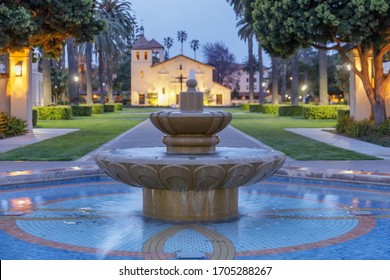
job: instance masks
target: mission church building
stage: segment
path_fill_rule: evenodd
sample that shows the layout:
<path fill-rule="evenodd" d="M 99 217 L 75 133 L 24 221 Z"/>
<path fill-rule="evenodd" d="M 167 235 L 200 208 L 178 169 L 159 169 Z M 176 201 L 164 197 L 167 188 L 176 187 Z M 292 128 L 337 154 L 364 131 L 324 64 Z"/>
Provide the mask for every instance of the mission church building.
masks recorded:
<path fill-rule="evenodd" d="M 149 41 L 145 38 L 143 27 L 141 27 L 141 32 L 139 37 L 133 46 L 131 53 L 132 57 L 131 68 L 131 95 L 132 105 L 139 106 L 176 106 L 179 104 L 180 92 L 187 91 L 186 82 L 189 77 L 189 72 L 192 70 L 198 83 L 197 91 L 204 92 L 206 105 L 219 106 L 229 106 L 231 103 L 231 93 L 230 89 L 213 81 L 213 67 L 183 55 L 179 55 L 169 59 L 165 60 L 164 55 L 164 47 L 159 43 L 153 39 Z"/>

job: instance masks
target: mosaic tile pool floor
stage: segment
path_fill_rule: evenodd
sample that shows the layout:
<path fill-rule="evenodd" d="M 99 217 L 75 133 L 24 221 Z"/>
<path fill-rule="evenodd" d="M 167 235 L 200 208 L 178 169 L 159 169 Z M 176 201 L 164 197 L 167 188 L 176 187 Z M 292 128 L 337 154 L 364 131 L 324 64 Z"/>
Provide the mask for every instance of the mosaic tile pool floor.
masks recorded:
<path fill-rule="evenodd" d="M 263 183 L 240 188 L 239 209 L 240 217 L 231 221 L 212 223 L 171 223 L 148 219 L 142 216 L 142 190 L 126 186 L 105 177 L 98 177 L 88 179 L 67 181 L 43 185 L 27 185 L 0 189 L 0 259 L 210 259 L 319 259 L 323 260 L 340 259 L 386 259 L 390 259 L 390 188 L 386 186 L 375 186 L 273 177 Z"/>

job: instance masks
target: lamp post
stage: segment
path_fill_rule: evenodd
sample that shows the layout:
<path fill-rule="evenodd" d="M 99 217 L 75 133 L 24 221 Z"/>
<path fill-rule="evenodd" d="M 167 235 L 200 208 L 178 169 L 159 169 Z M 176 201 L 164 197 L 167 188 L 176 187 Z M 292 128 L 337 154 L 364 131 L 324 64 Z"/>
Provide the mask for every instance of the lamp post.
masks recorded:
<path fill-rule="evenodd" d="M 77 97 L 76 101 L 76 105 L 79 105 L 79 93 L 78 80 L 79 80 L 78 76 L 74 76 L 74 80 L 76 85 L 76 97 Z"/>

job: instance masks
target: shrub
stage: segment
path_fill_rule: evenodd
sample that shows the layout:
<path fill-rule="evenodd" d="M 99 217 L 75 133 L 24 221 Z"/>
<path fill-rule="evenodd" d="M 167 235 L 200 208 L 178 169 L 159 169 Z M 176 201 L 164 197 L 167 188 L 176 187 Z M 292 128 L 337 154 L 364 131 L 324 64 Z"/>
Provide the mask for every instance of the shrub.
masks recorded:
<path fill-rule="evenodd" d="M 103 114 L 104 112 L 104 105 L 102 104 L 91 104 L 87 105 L 82 105 L 85 106 L 90 106 L 92 110 L 92 114 Z"/>
<path fill-rule="evenodd" d="M 303 116 L 303 107 L 301 106 L 280 106 L 279 109 L 278 114 L 279 112 L 279 116 Z"/>
<path fill-rule="evenodd" d="M 67 120 L 71 119 L 71 107 L 69 106 L 46 106 L 48 107 L 42 106 L 38 106 L 33 108 L 37 110 L 38 116 L 38 120 Z"/>
<path fill-rule="evenodd" d="M 247 103 L 243 103 L 242 105 L 241 103 L 240 109 L 243 110 L 248 111 L 249 109 L 249 104 Z"/>
<path fill-rule="evenodd" d="M 263 106 L 260 104 L 248 104 L 249 106 L 249 112 L 252 112 L 263 113 Z"/>
<path fill-rule="evenodd" d="M 305 119 L 337 119 L 339 110 L 346 108 L 346 106 L 342 105 L 307 105 L 303 107 L 303 115 Z"/>
<path fill-rule="evenodd" d="M 351 117 L 350 116 L 350 111 L 346 109 L 347 110 L 340 110 L 338 111 L 338 115 L 336 127 L 336 131 L 339 133 L 346 133 L 347 129 L 351 126 L 353 121 Z"/>
<path fill-rule="evenodd" d="M 91 116 L 92 114 L 92 108 L 91 106 L 87 106 L 83 105 L 84 106 L 73 105 L 75 106 L 71 106 L 72 114 L 74 116 Z"/>
<path fill-rule="evenodd" d="M 26 122 L 22 120 L 15 117 L 11 117 L 7 116 L 4 112 L 0 112 L 0 139 L 3 138 L 19 135 L 25 133 L 27 125 Z"/>
<path fill-rule="evenodd" d="M 32 119 L 33 127 L 36 127 L 38 122 L 38 113 L 36 109 L 33 109 L 32 112 Z"/>
<path fill-rule="evenodd" d="M 114 112 L 115 110 L 115 105 L 111 104 L 105 104 L 104 107 L 104 112 Z"/>
<path fill-rule="evenodd" d="M 123 109 L 123 104 L 121 103 L 108 103 L 105 105 L 114 105 L 115 111 L 119 111 Z"/>
<path fill-rule="evenodd" d="M 266 104 L 262 105 L 263 109 L 263 113 L 266 114 L 273 114 L 277 115 L 278 114 L 280 105 L 276 104 Z"/>

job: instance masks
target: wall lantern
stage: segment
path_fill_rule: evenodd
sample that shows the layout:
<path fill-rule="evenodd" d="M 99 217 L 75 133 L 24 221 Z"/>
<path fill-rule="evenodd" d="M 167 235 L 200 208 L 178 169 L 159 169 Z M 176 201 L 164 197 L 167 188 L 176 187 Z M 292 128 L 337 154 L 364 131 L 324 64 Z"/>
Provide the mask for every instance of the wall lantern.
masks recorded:
<path fill-rule="evenodd" d="M 16 63 L 14 67 L 15 76 L 17 77 L 21 77 L 22 75 L 22 62 L 20 61 Z"/>

